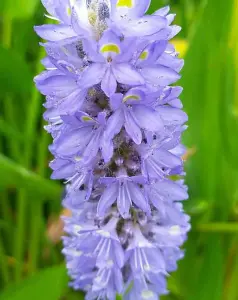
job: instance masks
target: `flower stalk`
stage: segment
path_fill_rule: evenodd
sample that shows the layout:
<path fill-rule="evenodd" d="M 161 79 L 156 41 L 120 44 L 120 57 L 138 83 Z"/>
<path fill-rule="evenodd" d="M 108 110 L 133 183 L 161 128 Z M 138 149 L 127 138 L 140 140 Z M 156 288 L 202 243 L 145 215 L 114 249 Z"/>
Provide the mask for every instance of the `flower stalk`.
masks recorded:
<path fill-rule="evenodd" d="M 57 20 L 58 24 L 47 24 L 35 27 L 37 34 L 48 42 L 42 44 L 48 55 L 42 62 L 46 70 L 35 78 L 36 86 L 46 98 L 44 118 L 49 122 L 45 129 L 53 136 L 53 143 L 49 148 L 55 158 L 50 164 L 53 171 L 52 178 L 66 180 L 66 192 L 62 205 L 72 211 L 72 216 L 64 218 L 66 235 L 63 239 L 64 245 L 63 252 L 66 258 L 68 272 L 72 280 L 70 284 L 73 288 L 85 291 L 87 300 L 100 299 L 115 300 L 117 294 L 122 294 L 125 300 L 144 299 L 158 299 L 158 295 L 166 294 L 166 276 L 177 268 L 176 262 L 184 256 L 180 247 L 185 241 L 190 228 L 188 216 L 183 212 L 182 201 L 188 198 L 187 190 L 183 180 L 184 173 L 182 157 L 186 150 L 181 144 L 181 135 L 186 128 L 187 116 L 182 109 L 182 104 L 179 98 L 183 88 L 173 85 L 180 77 L 179 72 L 183 66 L 183 62 L 174 48 L 169 42 L 180 30 L 179 26 L 172 25 L 175 15 L 169 13 L 169 7 L 164 7 L 150 16 L 145 14 L 150 4 L 149 0 L 140 1 L 104 0 L 56 0 L 50 1 L 42 0 L 52 19 Z"/>

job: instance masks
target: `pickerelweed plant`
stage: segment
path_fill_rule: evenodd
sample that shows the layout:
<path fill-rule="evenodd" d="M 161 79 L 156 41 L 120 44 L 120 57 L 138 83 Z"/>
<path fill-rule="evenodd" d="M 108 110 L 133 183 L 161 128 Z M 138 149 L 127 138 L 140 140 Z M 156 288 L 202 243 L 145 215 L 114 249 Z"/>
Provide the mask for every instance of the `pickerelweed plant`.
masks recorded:
<path fill-rule="evenodd" d="M 158 295 L 166 294 L 166 275 L 176 269 L 176 262 L 183 257 L 183 252 L 180 248 L 184 241 L 190 228 L 189 218 L 184 212 L 180 201 L 188 198 L 187 190 L 182 178 L 184 174 L 182 157 L 186 149 L 181 144 L 181 134 L 186 128 L 187 115 L 182 111 L 182 102 L 178 99 L 183 89 L 177 86 L 170 86 L 180 78 L 179 73 L 184 64 L 169 41 L 180 31 L 180 27 L 171 24 L 176 15 L 169 14 L 169 7 L 161 8 L 152 15 L 144 15 L 150 4 L 150 0 L 41 0 L 54 23 L 35 27 L 37 34 L 47 42 L 41 45 L 46 48 L 47 56 L 42 62 L 47 70 L 35 78 L 37 88 L 46 98 L 44 118 L 50 123 L 46 128 L 54 140 L 50 150 L 55 158 L 50 165 L 53 170 L 52 179 L 66 179 L 66 194 L 63 205 L 72 211 L 72 216 L 65 219 L 64 253 L 72 287 L 85 291 L 87 300 L 96 299 L 115 299 L 117 294 L 122 294 L 124 299 L 158 299 Z"/>

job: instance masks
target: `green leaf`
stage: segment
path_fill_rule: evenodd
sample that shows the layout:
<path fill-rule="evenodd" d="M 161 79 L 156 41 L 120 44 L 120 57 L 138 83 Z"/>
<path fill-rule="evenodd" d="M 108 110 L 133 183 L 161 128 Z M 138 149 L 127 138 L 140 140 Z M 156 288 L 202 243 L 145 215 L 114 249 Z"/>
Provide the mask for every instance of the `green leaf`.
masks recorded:
<path fill-rule="evenodd" d="M 235 242 L 234 253 L 235 251 L 233 259 L 231 259 L 229 272 L 227 272 L 228 280 L 226 287 L 225 285 L 224 299 L 227 300 L 237 300 L 238 298 L 238 291 L 237 287 L 238 279 L 238 255 L 237 251 L 238 247 L 238 241 L 236 238 Z"/>
<path fill-rule="evenodd" d="M 0 45 L 0 86 L 1 94 L 6 93 L 10 93 L 10 94 L 14 93 L 16 95 L 23 95 L 23 96 L 27 95 L 31 92 L 32 86 L 32 77 L 33 77 L 27 64 L 21 56 L 17 53 L 10 49 L 6 49 Z"/>
<path fill-rule="evenodd" d="M 185 109 L 189 116 L 189 128 L 185 135 L 184 143 L 189 147 L 194 147 L 196 150 L 195 156 L 191 157 L 186 165 L 187 169 L 187 177 L 190 188 L 190 195 L 193 199 L 198 198 L 208 199 L 210 208 L 213 208 L 206 218 L 215 217 L 220 221 L 225 221 L 229 214 L 231 205 L 229 205 L 233 200 L 231 195 L 235 194 L 234 174 L 232 170 L 237 164 L 237 155 L 232 155 L 233 163 L 227 161 L 227 152 L 229 146 L 229 151 L 234 153 L 238 151 L 237 143 L 230 132 L 234 134 L 235 128 L 229 131 L 228 124 L 230 128 L 233 126 L 229 119 L 231 116 L 230 110 L 229 101 L 231 101 L 232 93 L 227 91 L 234 85 L 230 82 L 234 80 L 234 66 L 232 69 L 232 61 L 230 57 L 228 33 L 231 28 L 231 23 L 233 0 L 223 1 L 209 0 L 197 24 L 195 32 L 190 42 L 190 47 L 185 60 L 186 61 L 181 84 L 185 90 L 182 95 L 182 99 Z M 230 144 L 226 144 L 225 135 Z M 232 142 L 235 147 L 235 149 L 230 145 Z M 224 81 L 224 77 L 230 78 Z M 223 22 L 219 22 L 222 18 Z"/>
<path fill-rule="evenodd" d="M 61 265 L 59 266 L 55 266 L 44 270 L 37 273 L 29 278 L 26 279 L 19 284 L 10 286 L 7 290 L 3 291 L 0 295 L 0 300 L 43 300 L 59 300 L 67 284 L 67 277 L 66 273 L 65 266 Z"/>
<path fill-rule="evenodd" d="M 7 15 L 13 19 L 26 19 L 32 17 L 32 16 L 35 12 L 37 7 L 40 2 L 39 0 L 1 0 L 0 8 L 0 12 L 2 12 L 6 15 Z"/>
<path fill-rule="evenodd" d="M 17 164 L 0 153 L 0 174 L 1 178 L 0 183 L 0 187 L 17 188 L 19 189 L 24 188 L 40 196 L 36 198 L 40 200 L 42 195 L 42 199 L 49 199 L 53 200 L 60 199 L 61 195 L 61 190 L 60 186 L 52 181 L 45 179 L 38 175 L 32 172 Z"/>

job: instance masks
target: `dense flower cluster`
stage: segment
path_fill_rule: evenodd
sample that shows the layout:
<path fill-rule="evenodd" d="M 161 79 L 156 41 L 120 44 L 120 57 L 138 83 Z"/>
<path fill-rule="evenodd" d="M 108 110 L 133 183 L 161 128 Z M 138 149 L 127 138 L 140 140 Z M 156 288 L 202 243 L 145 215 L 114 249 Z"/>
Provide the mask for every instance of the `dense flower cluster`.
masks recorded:
<path fill-rule="evenodd" d="M 187 115 L 182 111 L 182 105 L 179 99 L 182 89 L 176 86 L 169 86 L 180 78 L 179 72 L 183 66 L 183 61 L 177 57 L 177 53 L 169 41 L 179 32 L 180 28 L 171 24 L 175 16 L 169 13 L 169 6 L 156 11 L 153 15 L 145 15 L 151 0 L 42 0 L 50 18 L 57 22 L 35 27 L 37 34 L 47 42 L 41 45 L 46 48 L 47 56 L 42 62 L 47 70 L 35 78 L 36 86 L 46 98 L 44 118 L 50 123 L 45 127 L 54 139 L 50 149 L 55 158 L 50 165 L 53 170 L 52 178 L 66 180 L 66 193 L 63 205 L 72 211 L 72 217 L 65 219 L 64 252 L 73 289 L 85 290 L 87 300 L 100 299 L 114 300 L 117 294 L 123 294 L 126 300 L 144 299 L 153 300 L 158 299 L 158 295 L 166 294 L 166 275 L 176 269 L 176 262 L 184 256 L 180 248 L 190 227 L 189 218 L 184 212 L 180 201 L 188 198 L 187 190 L 182 178 L 184 174 L 182 156 L 185 150 L 180 143 L 181 134 L 186 128 Z"/>

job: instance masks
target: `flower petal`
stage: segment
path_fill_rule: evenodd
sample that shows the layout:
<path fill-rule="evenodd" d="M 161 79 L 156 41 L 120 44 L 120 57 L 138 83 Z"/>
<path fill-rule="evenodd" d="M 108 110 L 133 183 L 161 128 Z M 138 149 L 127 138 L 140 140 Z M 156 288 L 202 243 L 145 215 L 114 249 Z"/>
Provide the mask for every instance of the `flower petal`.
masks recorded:
<path fill-rule="evenodd" d="M 74 37 L 77 37 L 77 35 L 74 31 L 71 26 L 60 24 L 55 25 L 53 24 L 44 24 L 46 25 L 39 26 L 35 26 L 34 29 L 39 36 L 43 39 L 53 42 L 56 42 Z"/>
<path fill-rule="evenodd" d="M 103 90 L 108 97 L 109 97 L 115 93 L 117 87 L 117 83 L 114 74 L 112 72 L 111 68 L 109 67 L 106 71 L 106 72 L 102 80 L 101 85 L 102 90 Z"/>
<path fill-rule="evenodd" d="M 59 97 L 66 97 L 77 89 L 78 89 L 78 86 L 75 79 L 68 76 L 62 75 L 55 75 L 57 76 L 52 76 L 42 81 L 38 81 L 37 83 L 37 87 L 43 95 L 51 95 Z"/>
<path fill-rule="evenodd" d="M 180 72 L 184 65 L 184 60 L 173 56 L 172 55 L 167 53 L 163 53 L 163 55 L 161 55 L 157 61 L 158 64 L 161 65 L 165 66 L 174 70 L 177 72 Z"/>
<path fill-rule="evenodd" d="M 171 107 L 170 107 L 161 106 L 156 109 L 159 113 L 161 117 L 165 124 L 166 125 L 181 125 L 188 121 L 188 117 L 186 113 L 183 111 L 179 109 Z"/>
<path fill-rule="evenodd" d="M 108 120 L 105 132 L 106 137 L 110 139 L 114 138 L 114 136 L 118 134 L 120 131 L 124 123 L 124 115 L 122 110 L 120 109 L 116 111 L 112 114 Z"/>
<path fill-rule="evenodd" d="M 151 0 L 142 0 L 144 1 L 138 0 L 126 0 L 128 1 L 122 0 L 112 0 L 112 7 L 113 13 L 119 16 L 123 13 L 132 18 L 137 18 L 143 16 L 144 14 L 148 9 L 150 5 Z"/>
<path fill-rule="evenodd" d="M 88 67 L 82 74 L 81 78 L 79 79 L 78 84 L 83 88 L 88 88 L 101 82 L 105 73 L 106 69 L 106 64 L 94 63 Z"/>
<path fill-rule="evenodd" d="M 158 65 L 154 67 L 146 67 L 142 69 L 142 72 L 141 72 L 146 81 L 147 82 L 153 85 L 160 86 L 166 86 L 171 84 L 175 82 L 179 79 L 180 79 L 180 75 L 178 73 L 171 69 L 167 67 L 160 65 Z"/>
<path fill-rule="evenodd" d="M 163 7 L 154 12 L 153 15 L 161 16 L 165 16 L 169 13 L 170 9 L 170 7 L 168 6 L 164 6 L 166 7 Z"/>
<path fill-rule="evenodd" d="M 104 137 L 103 135 L 102 139 L 100 147 L 101 146 L 102 155 L 105 162 L 108 163 L 111 159 L 113 155 L 113 150 L 114 150 L 113 146 L 113 142 L 109 139 L 106 136 L 104 132 Z"/>
<path fill-rule="evenodd" d="M 174 168 L 181 165 L 182 163 L 181 159 L 175 155 L 174 155 L 168 151 L 161 149 L 157 149 L 159 150 L 154 151 L 154 157 L 153 155 L 154 160 L 162 166 L 170 168 Z"/>
<path fill-rule="evenodd" d="M 148 206 L 147 201 L 145 197 L 138 186 L 135 183 L 129 182 L 128 185 L 131 197 L 132 200 L 134 204 L 145 212 L 149 211 L 148 210 Z"/>
<path fill-rule="evenodd" d="M 116 111 L 115 110 L 119 109 L 122 104 L 123 98 L 123 94 L 119 93 L 117 93 L 113 95 L 110 98 L 110 106 L 112 109 L 112 110 Z"/>
<path fill-rule="evenodd" d="M 161 130 L 163 127 L 164 126 L 159 113 L 153 109 L 145 106 L 143 105 L 134 105 L 133 107 L 134 117 L 140 127 L 153 132 Z"/>
<path fill-rule="evenodd" d="M 126 181 L 119 183 L 119 188 L 117 200 L 117 206 L 120 213 L 123 218 L 127 218 L 130 216 L 129 212 L 131 204 L 132 204 L 130 192 L 128 188 L 128 184 L 130 184 Z"/>
<path fill-rule="evenodd" d="M 114 183 L 105 188 L 105 189 L 99 201 L 97 209 L 97 214 L 100 216 L 104 216 L 107 211 L 116 200 L 116 199 L 118 195 L 118 184 L 116 183 Z"/>
<path fill-rule="evenodd" d="M 125 128 L 128 134 L 137 145 L 141 144 L 142 138 L 142 134 L 140 128 L 137 124 L 133 116 L 132 112 L 128 111 L 130 110 L 125 110 L 124 114 L 125 118 Z"/>
<path fill-rule="evenodd" d="M 154 34 L 158 32 L 162 29 L 167 26 L 167 19 L 163 17 L 159 16 L 145 16 L 141 18 L 136 20 L 131 20 L 127 23 L 128 22 L 123 21 L 122 25 L 121 30 L 125 36 L 129 37 L 132 36 L 142 37 L 143 36 L 149 36 Z"/>
<path fill-rule="evenodd" d="M 75 3 L 72 9 L 72 14 L 71 21 L 74 31 L 78 33 L 76 34 L 86 37 L 91 37 L 93 32 L 92 27 L 89 21 L 89 17 L 88 12 L 87 5 L 85 0 L 75 0 Z"/>
<path fill-rule="evenodd" d="M 90 140 L 91 138 L 91 134 L 92 130 L 91 127 L 84 127 L 82 128 L 73 130 L 65 135 L 61 136 L 59 140 L 58 139 L 55 145 L 54 144 L 57 153 L 63 157 L 69 157 L 78 153 L 84 150 L 84 148 Z"/>
<path fill-rule="evenodd" d="M 174 201 L 179 201 L 188 199 L 188 194 L 185 188 L 177 183 L 170 180 L 165 180 L 161 181 L 158 181 L 153 187 L 159 194 L 169 200 Z"/>
<path fill-rule="evenodd" d="M 128 64 L 124 63 L 120 63 L 122 64 L 114 64 L 112 67 L 113 72 L 116 79 L 119 83 L 131 85 L 143 85 L 145 82 L 143 78 L 138 71 Z"/>

